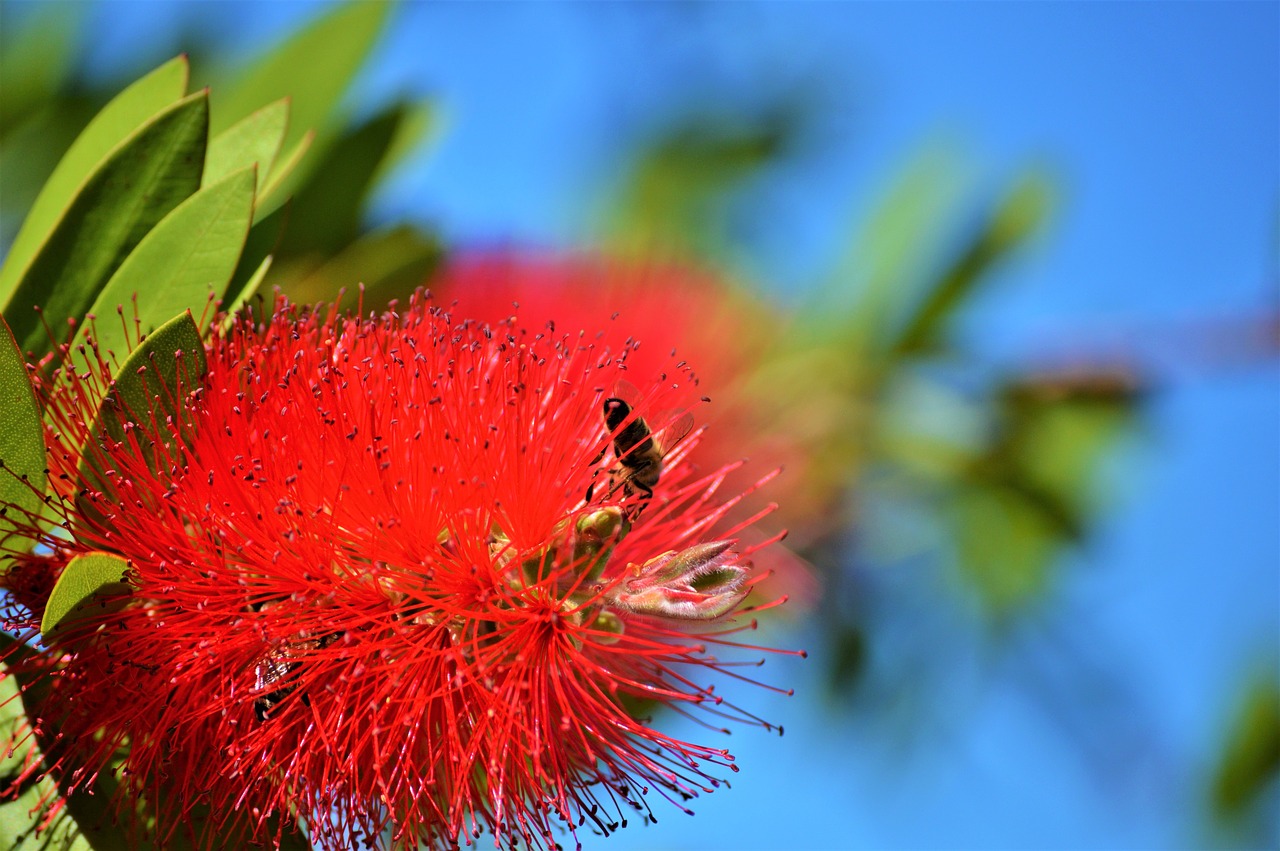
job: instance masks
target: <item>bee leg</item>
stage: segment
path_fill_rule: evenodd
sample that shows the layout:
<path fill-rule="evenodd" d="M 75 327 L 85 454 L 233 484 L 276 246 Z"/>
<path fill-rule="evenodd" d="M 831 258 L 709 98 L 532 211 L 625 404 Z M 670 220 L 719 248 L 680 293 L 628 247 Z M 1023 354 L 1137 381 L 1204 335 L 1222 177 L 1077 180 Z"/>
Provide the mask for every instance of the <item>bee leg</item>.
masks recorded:
<path fill-rule="evenodd" d="M 651 499 L 654 493 L 652 485 L 646 483 L 643 479 L 647 478 L 644 474 L 654 466 L 652 460 L 645 460 L 632 466 L 631 474 L 626 481 L 626 488 L 629 493 L 640 493 L 640 498 L 646 500 Z M 653 477 L 655 484 L 657 477 Z"/>
<path fill-rule="evenodd" d="M 592 474 L 592 479 L 587 489 L 585 497 L 585 502 L 590 503 L 593 495 L 596 484 L 596 477 L 598 476 L 599 470 Z M 593 468 L 600 464 L 604 457 L 607 450 L 606 444 L 589 463 L 588 466 Z"/>

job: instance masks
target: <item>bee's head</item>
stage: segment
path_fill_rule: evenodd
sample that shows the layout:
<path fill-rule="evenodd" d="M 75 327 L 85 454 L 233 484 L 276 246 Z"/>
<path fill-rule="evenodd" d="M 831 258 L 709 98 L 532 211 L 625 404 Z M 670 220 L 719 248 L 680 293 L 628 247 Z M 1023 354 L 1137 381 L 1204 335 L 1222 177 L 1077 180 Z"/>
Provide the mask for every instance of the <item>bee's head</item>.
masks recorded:
<path fill-rule="evenodd" d="M 631 406 L 623 400 L 612 396 L 603 402 L 603 413 L 608 428 L 612 431 L 619 429 L 631 414 L 632 410 Z"/>

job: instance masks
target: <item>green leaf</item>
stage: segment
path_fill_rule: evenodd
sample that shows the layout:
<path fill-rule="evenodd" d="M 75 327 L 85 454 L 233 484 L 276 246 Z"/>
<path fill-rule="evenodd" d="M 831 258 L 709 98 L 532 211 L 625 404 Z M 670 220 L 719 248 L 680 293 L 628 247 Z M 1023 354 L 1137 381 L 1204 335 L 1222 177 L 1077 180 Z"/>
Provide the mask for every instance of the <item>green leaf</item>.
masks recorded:
<path fill-rule="evenodd" d="M 278 158 L 272 174 L 263 181 L 258 197 L 255 222 L 261 221 L 281 206 L 289 197 L 297 180 L 299 165 L 315 140 L 315 131 L 308 131 L 293 147 L 287 154 Z"/>
<path fill-rule="evenodd" d="M 208 118 L 206 93 L 202 92 L 180 101 L 155 117 L 119 146 L 91 175 L 22 274 L 4 311 L 22 350 L 43 353 L 51 345 L 35 307 L 41 305 L 48 325 L 58 335 L 69 318 L 79 320 L 119 265 L 157 223 L 198 188 L 203 166 Z"/>
<path fill-rule="evenodd" d="M 1021 178 L 998 205 L 961 253 L 936 279 L 899 334 L 890 351 L 898 357 L 927 354 L 936 350 L 944 338 L 948 323 L 954 316 L 956 310 L 969 298 L 988 275 L 1044 223 L 1052 202 L 1052 186 L 1042 173 L 1032 172 Z"/>
<path fill-rule="evenodd" d="M 15 236 L 39 194 L 63 155 L 96 111 L 86 96 L 57 96 L 47 102 L 43 108 L 4 134 L 0 142 L 0 246 L 12 246 Z"/>
<path fill-rule="evenodd" d="M 125 140 L 136 134 L 140 126 L 185 95 L 189 67 L 184 55 L 166 63 L 128 87 L 105 106 L 81 133 L 60 161 L 31 208 L 0 271 L 0 305 L 9 301 L 22 276 L 87 178 L 96 171 L 105 157 Z"/>
<path fill-rule="evenodd" d="M 200 331 L 189 311 L 170 320 L 145 339 L 130 355 L 117 372 L 111 389 L 95 416 L 89 432 L 93 439 L 105 433 L 109 440 L 125 440 L 124 422 L 150 425 L 153 417 L 156 423 L 163 423 L 167 417 L 183 418 L 182 396 L 199 386 L 208 367 Z M 79 467 L 81 481 L 90 485 L 103 480 L 103 473 L 96 468 L 95 452 L 86 451 Z M 140 450 L 149 456 L 154 450 L 145 444 Z M 174 448 L 166 441 L 166 447 L 170 452 Z"/>
<path fill-rule="evenodd" d="M 308 129 L 322 128 L 341 100 L 348 86 L 370 51 L 389 13 L 390 4 L 383 2 L 352 2 L 336 6 L 261 59 L 233 85 L 218 92 L 215 97 L 213 128 L 216 134 L 264 104 L 286 96 L 292 98 L 290 126 L 282 148 L 290 151 Z"/>
<path fill-rule="evenodd" d="M 201 186 L 208 186 L 241 169 L 256 164 L 258 176 L 265 181 L 281 148 L 289 122 L 289 100 L 283 98 L 255 112 L 211 139 L 209 143 Z"/>
<path fill-rule="evenodd" d="M 41 496 L 46 486 L 46 452 L 39 405 L 34 394 L 25 364 L 7 324 L 0 317 L 0 409 L 5 413 L 0 419 L 0 462 L 4 463 L 0 475 L 0 500 L 9 503 L 8 512 L 38 514 L 42 504 Z M 0 517 L 0 544 L 5 540 L 12 528 L 10 521 Z M 13 522 L 21 522 L 22 517 L 14 517 Z"/>
<path fill-rule="evenodd" d="M 175 208 L 142 240 L 107 283 L 89 311 L 97 317 L 95 336 L 103 355 L 110 351 L 123 355 L 126 350 L 124 324 L 115 315 L 123 307 L 126 321 L 133 322 L 131 305 L 137 293 L 137 316 L 143 334 L 185 310 L 201 311 L 210 297 L 221 298 L 237 265 L 252 218 L 255 177 L 255 166 L 249 166 L 213 185 L 200 190 Z M 79 332 L 87 334 L 87 323 Z"/>
<path fill-rule="evenodd" d="M 102 552 L 94 552 L 77 556 L 68 563 L 49 596 L 41 623 L 40 631 L 46 638 L 53 634 L 76 610 L 90 603 L 93 598 L 101 593 L 121 593 L 130 589 L 125 580 L 128 565 L 126 560 L 113 554 Z"/>

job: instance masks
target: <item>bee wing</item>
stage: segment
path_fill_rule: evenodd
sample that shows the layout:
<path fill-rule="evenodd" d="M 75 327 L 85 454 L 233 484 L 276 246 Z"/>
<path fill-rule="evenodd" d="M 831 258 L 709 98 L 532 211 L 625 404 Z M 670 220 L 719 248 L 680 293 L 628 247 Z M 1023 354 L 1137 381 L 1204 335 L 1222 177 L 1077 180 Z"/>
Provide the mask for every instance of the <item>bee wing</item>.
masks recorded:
<path fill-rule="evenodd" d="M 678 414 L 672 413 L 666 414 L 658 421 L 664 423 L 659 432 L 659 441 L 661 450 L 664 454 L 672 449 L 691 432 L 695 421 L 693 414 L 687 410 Z"/>
<path fill-rule="evenodd" d="M 614 387 L 613 394 L 614 397 L 620 399 L 633 409 L 639 407 L 642 401 L 642 396 L 637 388 L 631 383 L 624 379 L 620 379 Z"/>

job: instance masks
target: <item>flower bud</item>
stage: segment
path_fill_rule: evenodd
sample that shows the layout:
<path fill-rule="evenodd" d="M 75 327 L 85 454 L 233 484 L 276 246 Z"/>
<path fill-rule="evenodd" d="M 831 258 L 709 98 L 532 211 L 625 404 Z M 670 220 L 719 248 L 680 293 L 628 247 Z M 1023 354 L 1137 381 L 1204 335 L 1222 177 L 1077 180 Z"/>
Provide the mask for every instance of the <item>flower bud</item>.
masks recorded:
<path fill-rule="evenodd" d="M 628 566 L 637 576 L 624 582 L 610 595 L 613 603 L 634 613 L 692 620 L 707 620 L 720 617 L 732 611 L 746 596 L 749 590 L 742 587 L 747 567 L 733 562 L 736 554 L 731 552 L 732 540 L 695 545 L 680 552 L 669 551 L 649 560 L 642 566 Z"/>

